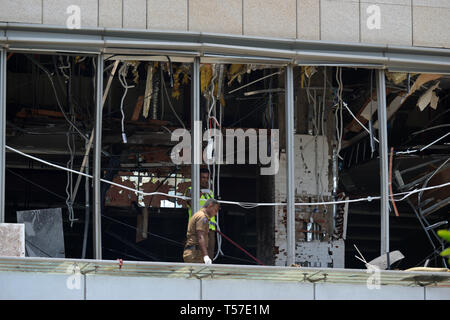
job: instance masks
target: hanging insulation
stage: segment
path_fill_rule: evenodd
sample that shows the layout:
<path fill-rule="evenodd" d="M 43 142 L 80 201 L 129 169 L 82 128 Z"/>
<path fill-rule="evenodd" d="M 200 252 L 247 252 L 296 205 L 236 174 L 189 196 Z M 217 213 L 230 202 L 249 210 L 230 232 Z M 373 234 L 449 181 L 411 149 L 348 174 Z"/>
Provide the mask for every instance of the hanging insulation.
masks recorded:
<path fill-rule="evenodd" d="M 180 76 L 183 68 L 179 67 L 174 74 L 174 85 L 173 87 L 171 96 L 176 99 L 180 99 L 179 98 L 181 94 L 180 89 Z"/>
<path fill-rule="evenodd" d="M 137 70 L 141 62 L 139 61 L 130 61 L 126 62 L 132 67 L 132 73 L 134 77 L 133 78 L 134 83 L 137 84 L 139 83 L 139 75 Z"/>
<path fill-rule="evenodd" d="M 230 86 L 237 77 L 239 83 L 243 82 L 242 81 L 242 74 L 243 74 L 247 71 L 246 66 L 245 64 L 232 64 L 229 69 L 228 72 L 227 77 L 229 81 L 228 81 L 227 85 Z"/>
<path fill-rule="evenodd" d="M 151 100 L 153 92 L 153 77 L 154 69 L 152 65 L 153 64 L 148 64 L 147 69 L 147 76 L 145 93 L 144 97 L 144 101 L 143 114 L 144 118 L 147 118 L 148 116 L 150 105 Z"/>
<path fill-rule="evenodd" d="M 153 120 L 157 120 L 158 110 L 158 101 L 160 89 L 160 83 L 161 79 L 160 77 L 160 73 L 158 72 L 155 72 L 153 84 L 152 104 L 152 118 Z M 155 70 L 156 71 L 156 68 L 154 68 Z"/>
<path fill-rule="evenodd" d="M 189 82 L 189 67 L 185 65 L 182 65 L 175 71 L 174 76 L 174 83 L 171 95 L 173 98 L 178 99 L 181 95 L 181 90 L 180 92 L 181 85 L 187 85 Z"/>
<path fill-rule="evenodd" d="M 204 96 L 206 96 L 208 93 L 208 89 L 212 78 L 213 72 L 211 64 L 205 64 L 200 67 L 200 73 L 201 91 Z"/>

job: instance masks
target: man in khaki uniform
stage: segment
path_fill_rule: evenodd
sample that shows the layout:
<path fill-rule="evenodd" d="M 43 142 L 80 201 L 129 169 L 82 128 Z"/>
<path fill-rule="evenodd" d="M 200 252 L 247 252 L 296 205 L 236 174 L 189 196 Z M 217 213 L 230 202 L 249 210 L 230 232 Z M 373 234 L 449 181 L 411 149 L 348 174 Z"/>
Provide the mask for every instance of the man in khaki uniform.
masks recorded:
<path fill-rule="evenodd" d="M 214 199 L 208 199 L 201 210 L 195 213 L 189 221 L 187 231 L 185 249 L 184 247 L 183 258 L 184 262 L 189 263 L 200 263 L 211 264 L 212 262 L 211 257 L 208 256 L 208 241 L 209 223 L 211 219 L 217 215 L 219 208 L 219 203 Z"/>
<path fill-rule="evenodd" d="M 209 173 L 208 169 L 202 168 L 200 171 L 200 206 L 204 205 L 207 199 L 214 198 L 214 193 L 209 188 Z M 208 253 L 209 257 L 213 258 L 215 249 L 216 237 L 216 222 L 215 217 L 212 217 L 210 221 L 212 222 L 209 227 L 208 238 Z M 190 200 L 187 201 L 188 215 L 188 221 L 191 219 L 192 215 L 191 205 Z M 186 191 L 185 196 L 191 197 L 192 191 L 191 185 Z"/>

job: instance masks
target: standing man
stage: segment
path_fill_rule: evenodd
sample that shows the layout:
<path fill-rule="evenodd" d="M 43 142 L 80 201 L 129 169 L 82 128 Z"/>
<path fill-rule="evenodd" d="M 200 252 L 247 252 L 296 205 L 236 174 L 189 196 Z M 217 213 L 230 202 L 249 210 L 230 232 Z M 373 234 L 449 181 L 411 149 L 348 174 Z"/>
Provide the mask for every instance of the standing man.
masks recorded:
<path fill-rule="evenodd" d="M 200 206 L 203 207 L 208 199 L 214 199 L 214 194 L 209 188 L 209 171 L 203 167 L 200 171 Z M 216 220 L 214 216 L 211 219 L 212 225 L 211 223 L 209 227 L 208 240 L 209 245 L 208 248 L 208 254 L 213 260 L 214 256 L 216 239 Z M 188 224 L 191 219 L 192 215 L 191 202 L 189 200 L 187 203 L 189 217 L 188 215 Z M 192 192 L 192 187 L 189 187 L 186 192 L 186 196 L 191 197 Z"/>
<path fill-rule="evenodd" d="M 199 263 L 212 264 L 212 260 L 208 253 L 209 243 L 208 243 L 209 221 L 217 215 L 219 208 L 219 203 L 214 199 L 207 199 L 202 209 L 193 215 L 189 221 L 186 236 L 186 242 L 183 254 L 183 260 L 187 263 Z"/>

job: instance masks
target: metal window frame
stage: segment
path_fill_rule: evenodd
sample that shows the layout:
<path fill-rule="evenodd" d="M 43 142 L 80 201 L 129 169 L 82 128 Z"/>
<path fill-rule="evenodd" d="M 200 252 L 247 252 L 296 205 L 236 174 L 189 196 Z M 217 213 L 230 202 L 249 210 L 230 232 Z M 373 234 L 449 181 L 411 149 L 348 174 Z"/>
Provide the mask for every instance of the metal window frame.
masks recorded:
<path fill-rule="evenodd" d="M 7 54 L 6 50 L 0 48 L 0 223 L 5 223 L 5 174 L 6 160 L 5 153 L 6 131 L 6 70 Z"/>
<path fill-rule="evenodd" d="M 202 128 L 199 123 L 200 119 L 200 60 L 197 56 L 193 61 L 191 91 L 192 98 L 191 99 L 191 187 L 192 185 L 191 194 L 191 204 L 192 212 L 194 213 L 200 210 L 200 167 L 202 147 Z"/>
<path fill-rule="evenodd" d="M 102 54 L 89 52 L 87 55 L 97 55 L 97 72 L 96 76 L 97 80 L 96 104 L 95 138 L 94 155 L 93 185 L 94 187 L 94 210 L 93 229 L 94 241 L 93 246 L 95 259 L 102 260 L 101 223 L 101 185 L 100 181 L 101 175 L 101 147 L 102 113 L 103 79 L 103 63 L 104 59 Z M 85 52 L 69 51 L 63 49 L 59 50 L 30 50 L 26 49 L 14 50 L 6 50 L 0 47 L 0 223 L 5 222 L 5 176 L 6 160 L 5 156 L 6 122 L 6 73 L 7 52 L 20 52 L 24 53 L 31 52 L 38 52 L 41 54 L 55 54 L 59 53 L 64 54 L 85 54 Z"/>
<path fill-rule="evenodd" d="M 285 71 L 285 119 L 286 127 L 285 125 L 286 137 L 286 152 L 287 198 L 287 265 L 290 266 L 295 263 L 295 252 L 296 248 L 295 241 L 295 180 L 294 137 L 295 132 L 294 127 L 294 88 L 293 65 L 287 65 Z"/>
<path fill-rule="evenodd" d="M 94 246 L 95 258 L 101 260 L 101 202 L 100 195 L 101 145 L 101 129 L 102 123 L 101 100 L 103 88 L 103 57 L 115 54 L 128 54 L 163 60 L 165 56 L 173 57 L 173 61 L 193 62 L 191 115 L 192 127 L 200 118 L 200 63 L 255 63 L 286 67 L 286 97 L 285 102 L 287 162 L 287 191 L 288 217 L 287 221 L 288 245 L 288 265 L 295 262 L 295 213 L 293 140 L 293 110 L 293 67 L 309 65 L 320 66 L 338 66 L 377 69 L 377 89 L 381 98 L 378 103 L 380 122 L 386 125 L 380 127 L 382 211 L 381 254 L 389 252 L 389 215 L 387 187 L 387 129 L 383 112 L 386 108 L 384 73 L 385 69 L 393 71 L 450 74 L 449 49 L 323 42 L 227 35 L 193 32 L 172 32 L 144 30 L 129 30 L 102 28 L 89 28 L 77 30 L 69 30 L 63 27 L 14 23 L 0 23 L 0 45 L 5 48 L 0 50 L 0 221 L 4 221 L 5 121 L 6 95 L 6 51 L 29 52 L 97 55 L 98 62 L 97 79 L 96 118 L 94 166 Z M 197 141 L 201 141 L 201 132 L 192 129 L 192 199 L 199 199 L 199 174 L 200 164 L 195 163 L 196 155 L 201 148 Z M 194 212 L 199 209 L 199 201 L 191 201 Z"/>
<path fill-rule="evenodd" d="M 287 254 L 287 265 L 295 263 L 295 204 L 294 154 L 293 150 L 294 136 L 293 124 L 294 118 L 293 91 L 293 64 L 286 65 L 285 81 L 286 85 L 285 113 L 286 121 L 287 186 Z M 101 185 L 100 181 L 101 165 L 101 134 L 102 122 L 101 99 L 103 92 L 103 68 L 104 58 L 103 54 L 97 54 L 97 86 L 95 134 L 94 167 L 94 221 L 93 225 L 94 237 L 94 259 L 102 260 L 101 221 Z M 201 132 L 196 132 L 199 130 L 192 130 L 192 177 L 192 199 L 199 199 L 199 171 L 200 165 L 197 158 L 200 151 Z M 200 118 L 200 92 L 199 75 L 200 57 L 194 57 L 192 96 L 192 124 L 195 124 Z M 1 65 L 0 69 L 1 83 L 0 94 L 2 107 L 2 111 L 4 111 L 6 98 L 6 50 L 1 50 Z M 386 245 L 389 241 L 389 235 L 386 228 L 386 215 L 382 209 L 382 246 L 381 251 L 386 253 Z M 2 158 L 0 158 L 0 167 L 3 173 L 5 168 L 4 157 L 4 138 L 5 140 L 4 126 L 0 126 L 2 133 L 2 143 L 0 144 L 2 151 Z M 4 199 L 4 173 L 0 181 L 1 195 Z M 199 210 L 199 202 L 192 200 L 192 207 L 195 212 Z M 0 219 L 4 222 L 4 200 L 2 204 Z M 1 116 L 4 124 L 5 111 L 0 116 Z M 40 53 L 49 53 L 52 51 L 46 50 Z M 57 52 L 68 52 L 58 50 Z M 382 188 L 385 185 L 383 180 Z M 383 74 L 384 78 L 384 71 L 380 70 Z"/>
<path fill-rule="evenodd" d="M 146 30 L 133 30 L 110 28 L 86 28 L 69 30 L 63 26 L 55 26 L 19 23 L 0 23 L 0 43 L 10 48 L 20 49 L 82 51 L 96 53 L 102 52 L 107 53 L 116 50 L 129 51 L 138 50 L 173 56 L 200 56 L 204 59 L 213 59 L 222 56 L 228 60 L 239 61 L 235 58 L 241 57 L 260 63 L 290 63 L 301 65 L 329 66 L 334 65 L 385 69 L 409 72 L 450 74 L 449 48 L 430 48 L 414 46 L 401 46 L 377 44 L 351 43 L 343 43 L 324 41 L 302 40 L 218 34 L 213 33 Z"/>
<path fill-rule="evenodd" d="M 101 148 L 102 130 L 102 108 L 103 86 L 104 57 L 102 53 L 97 56 L 96 90 L 96 115 L 95 119 L 94 144 L 93 182 L 94 204 L 93 227 L 94 255 L 94 259 L 102 260 L 102 243 L 101 220 L 101 184 L 100 180 L 101 176 L 101 156 L 102 152 Z"/>
<path fill-rule="evenodd" d="M 376 74 L 377 92 L 378 121 L 379 125 L 379 133 L 380 165 L 380 184 L 381 206 L 380 211 L 381 215 L 380 255 L 384 255 L 389 253 L 389 189 L 388 166 L 388 145 L 387 122 L 386 98 L 385 74 L 384 70 L 377 70 Z M 387 255 L 388 263 L 388 269 L 389 267 L 389 255 Z"/>

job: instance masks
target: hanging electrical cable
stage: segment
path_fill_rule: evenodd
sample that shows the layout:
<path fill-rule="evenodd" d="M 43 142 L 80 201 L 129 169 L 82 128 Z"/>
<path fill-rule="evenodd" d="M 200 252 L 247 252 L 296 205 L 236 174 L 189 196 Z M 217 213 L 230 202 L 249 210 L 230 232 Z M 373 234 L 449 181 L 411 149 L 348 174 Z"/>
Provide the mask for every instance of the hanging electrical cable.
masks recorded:
<path fill-rule="evenodd" d="M 220 95 L 220 86 L 221 76 L 223 76 L 223 68 L 221 72 L 220 67 L 218 75 L 217 69 L 217 65 L 213 64 L 213 74 L 211 82 L 211 89 L 210 93 L 212 100 L 211 107 L 208 113 L 208 119 L 214 118 L 215 122 L 213 124 L 212 128 L 215 132 L 218 124 L 221 129 L 221 124 L 217 120 L 215 116 L 217 113 L 216 111 L 217 101 L 219 101 L 219 105 L 220 107 L 220 103 L 219 99 Z M 215 140 L 215 136 L 213 140 L 210 136 L 209 142 L 214 148 L 214 153 L 212 167 L 213 165 L 213 174 L 212 172 L 213 180 L 212 184 L 213 186 L 213 194 L 216 195 L 216 167 L 218 164 L 218 160 L 221 161 L 221 159 L 217 159 L 217 152 L 216 147 L 222 148 L 216 145 Z M 223 255 L 222 247 L 222 238 L 219 232 L 216 232 L 216 237 L 217 245 L 218 249 L 216 255 L 213 257 L 213 261 L 217 259 L 219 255 Z M 214 93 L 215 89 L 215 83 L 216 78 L 220 78 L 218 80 L 217 98 Z M 219 226 L 219 216 L 217 216 L 216 221 L 217 228 L 220 232 Z M 212 122 L 208 121 L 210 130 L 211 128 L 211 123 Z M 210 115 L 214 111 L 214 116 Z M 217 183 L 219 182 L 217 179 Z"/>
<path fill-rule="evenodd" d="M 324 168 L 326 165 L 325 160 L 325 156 L 326 152 L 328 155 L 328 150 L 325 150 L 325 144 L 322 140 L 321 149 L 322 159 L 321 168 L 320 168 L 318 176 L 320 188 L 320 198 L 323 203 L 324 201 L 324 195 L 323 197 L 324 190 L 323 179 L 323 175 L 325 172 Z M 321 120 L 321 124 L 320 124 L 322 139 L 325 139 L 324 124 L 324 117 L 326 105 L 326 97 L 327 71 L 326 67 L 327 66 L 323 67 L 324 81 L 324 87 L 322 101 Z"/>
<path fill-rule="evenodd" d="M 173 88 L 174 86 L 174 78 L 172 62 L 169 56 L 166 56 L 167 60 L 168 58 L 169 68 L 170 85 L 170 88 Z"/>
<path fill-rule="evenodd" d="M 211 117 L 216 123 L 220 130 L 222 129 L 222 116 L 223 112 L 222 110 L 223 106 L 222 106 L 220 98 L 222 94 L 224 77 L 224 65 L 220 63 L 219 69 L 217 94 L 216 98 L 218 103 L 219 109 L 219 120 L 216 119 L 216 117 Z M 221 234 L 217 232 L 216 235 L 217 248 L 217 252 L 213 260 L 216 260 L 220 255 L 225 256 L 222 250 L 222 238 Z M 217 168 L 217 193 L 215 197 L 220 200 L 220 166 L 223 159 L 217 159 L 220 161 L 215 161 Z M 222 139 L 219 139 L 219 143 L 218 147 L 219 151 L 219 156 L 222 156 Z M 216 221 L 217 227 L 220 232 L 219 223 L 220 225 L 220 218 L 217 214 Z M 215 112 L 215 116 L 217 116 L 217 112 Z"/>
<path fill-rule="evenodd" d="M 343 122 L 342 101 L 342 68 L 337 66 L 336 71 L 336 80 L 338 84 L 337 95 L 337 104 L 336 115 L 339 111 L 338 121 L 336 122 L 340 124 L 336 126 L 338 143 L 336 152 L 338 157 L 342 160 L 344 159 L 340 156 L 340 151 L 342 146 L 343 130 L 343 126 L 344 126 Z"/>
<path fill-rule="evenodd" d="M 419 149 L 415 149 L 404 151 L 396 151 L 395 154 L 409 154 L 417 152 L 421 152 L 426 149 L 428 148 L 437 142 L 441 140 L 449 135 L 450 135 L 450 132 L 449 132 L 445 134 L 427 145 Z"/>
<path fill-rule="evenodd" d="M 372 111 L 373 105 L 373 70 L 371 70 L 370 78 L 371 76 L 370 83 L 370 108 L 369 127 L 370 146 L 371 148 L 371 158 L 372 158 L 375 151 L 375 147 L 373 131 L 373 124 L 372 120 L 373 110 Z"/>
<path fill-rule="evenodd" d="M 216 64 L 213 64 L 212 67 L 213 73 L 212 78 L 210 84 L 210 89 L 211 107 L 209 108 L 207 125 L 208 129 L 208 135 L 207 156 L 208 160 L 211 160 L 212 160 L 213 172 L 211 176 L 211 173 L 209 161 L 208 161 L 208 170 L 210 173 L 210 177 L 212 176 L 212 193 L 215 194 L 215 161 L 216 163 L 215 155 L 213 155 L 214 149 L 214 143 L 215 139 L 211 135 L 211 129 L 216 129 L 216 122 L 212 127 L 210 122 L 212 110 L 215 114 L 216 103 L 216 99 L 214 93 L 215 85 L 215 81 L 218 75 L 217 72 Z"/>
<path fill-rule="evenodd" d="M 216 103 L 217 99 L 214 93 L 215 89 L 215 81 L 218 76 L 217 65 L 213 63 L 212 68 L 212 76 L 209 87 L 208 102 L 207 124 L 208 132 L 208 144 L 206 150 L 207 163 L 209 175 L 213 179 L 208 179 L 208 189 L 211 190 L 212 188 L 212 194 L 216 197 L 215 189 L 216 179 L 215 181 L 216 173 L 217 153 L 215 149 L 216 146 L 214 138 L 211 135 L 211 130 L 216 130 L 218 122 L 216 117 L 212 115 L 213 112 L 216 116 Z M 223 253 L 221 249 L 221 237 L 217 231 L 216 236 L 217 245 L 218 249 L 216 254 L 213 258 L 213 261 L 216 260 L 219 255 Z M 219 220 L 219 216 L 216 216 L 216 223 L 218 224 Z M 211 120 L 215 120 L 212 124 Z M 211 165 L 212 167 L 212 173 L 211 170 Z"/>
<path fill-rule="evenodd" d="M 186 129 L 186 128 L 183 122 L 178 115 L 175 110 L 172 104 L 166 87 L 165 82 L 163 79 L 162 83 L 165 94 L 167 98 L 168 104 L 169 102 L 169 106 L 176 118 L 184 129 Z"/>
<path fill-rule="evenodd" d="M 369 196 L 364 198 L 352 199 L 340 201 L 316 202 L 305 202 L 295 203 L 295 206 L 310 206 L 334 204 L 349 203 L 367 201 L 369 202 L 381 199 L 381 196 Z M 149 193 L 141 191 L 104 179 L 99 180 L 108 184 L 146 196 L 157 195 L 163 195 L 168 197 L 177 198 L 184 200 L 189 200 L 192 198 L 185 196 L 181 196 L 159 192 L 151 192 Z M 72 172 L 90 178 L 94 178 L 90 175 L 61 166 L 49 162 L 22 152 L 5 144 L 5 148 L 26 157 L 44 164 L 63 170 Z M 255 208 L 261 206 L 284 206 L 287 204 L 282 202 L 276 203 L 256 203 L 242 202 L 218 200 L 219 203 L 226 204 L 238 205 L 244 208 L 249 209 Z M 407 192 L 397 193 L 393 195 L 396 196 L 405 195 L 399 199 L 395 199 L 395 201 L 401 201 L 416 193 L 423 191 L 436 189 L 445 187 L 450 185 L 450 182 L 442 184 L 414 190 Z"/>
<path fill-rule="evenodd" d="M 310 106 L 312 105 L 313 110 L 313 114 L 311 118 L 312 123 L 313 127 L 312 132 L 309 134 L 313 134 L 317 131 L 316 114 L 315 101 L 315 97 L 311 94 L 310 89 L 310 85 L 311 79 L 312 78 L 308 77 L 306 88 L 306 92 L 308 101 L 308 105 Z"/>
<path fill-rule="evenodd" d="M 321 133 L 323 137 L 325 135 L 324 130 L 324 117 L 326 105 L 326 96 L 327 86 L 326 88 L 327 80 L 327 66 L 323 67 L 324 79 L 323 99 L 322 104 L 321 123 Z"/>
<path fill-rule="evenodd" d="M 67 175 L 66 194 L 67 195 L 66 204 L 68 209 L 69 215 L 69 220 L 71 224 L 71 228 L 73 226 L 73 222 L 79 220 L 74 218 L 74 213 L 72 201 L 73 195 L 73 173 L 69 171 L 67 171 Z M 68 168 L 73 169 L 74 153 L 74 148 L 73 150 L 74 143 L 72 135 L 72 131 L 70 128 L 67 134 L 67 143 L 70 157 L 66 165 L 67 165 Z"/>
<path fill-rule="evenodd" d="M 350 114 L 358 123 L 364 130 L 370 134 L 369 128 L 368 130 L 361 122 L 353 113 L 348 106 L 343 100 L 342 102 L 343 106 L 345 106 L 345 107 Z M 374 137 L 373 139 L 378 143 L 379 143 L 379 141 L 378 139 Z"/>
<path fill-rule="evenodd" d="M 210 223 L 216 226 L 217 230 L 217 231 L 220 235 L 225 237 L 226 239 L 240 250 L 250 257 L 251 258 L 260 265 L 263 265 L 263 263 L 252 255 L 247 251 L 241 247 L 241 246 L 236 243 L 231 239 L 220 231 L 220 229 L 217 224 L 214 223 L 210 221 Z"/>
<path fill-rule="evenodd" d="M 336 113 L 339 109 L 340 115 L 340 129 L 336 128 L 338 140 L 337 154 L 342 161 L 342 157 L 340 157 L 339 153 L 341 149 L 341 144 L 343 136 L 343 126 L 344 128 L 343 120 L 343 116 L 342 111 L 344 106 L 346 109 L 357 123 L 367 132 L 372 136 L 372 131 L 365 127 L 357 117 L 356 117 L 342 98 L 343 87 L 342 76 L 342 68 L 338 67 L 336 73 L 336 80 L 338 83 L 337 102 L 332 107 L 337 106 Z M 379 143 L 379 140 L 373 137 L 374 140 Z M 339 124 L 337 120 L 336 125 Z"/>
<path fill-rule="evenodd" d="M 222 94 L 223 85 L 224 77 L 224 65 L 222 64 L 220 65 L 219 80 L 219 84 L 217 98 L 218 96 L 218 100 Z M 220 159 L 219 164 L 218 162 L 217 185 L 217 198 L 220 199 L 220 166 L 223 159 Z M 220 102 L 220 99 L 219 102 L 219 116 L 218 125 L 220 130 L 222 130 L 223 106 L 224 107 Z M 223 147 L 222 145 L 223 141 L 221 139 L 219 142 L 219 149 L 222 154 Z"/>
<path fill-rule="evenodd" d="M 52 88 L 54 92 L 57 104 L 60 110 L 67 122 L 69 122 L 82 138 L 88 141 L 89 140 L 86 136 L 86 135 L 81 132 L 78 128 L 68 117 L 61 105 L 57 92 L 54 82 L 53 77 L 48 70 L 32 57 L 30 55 L 26 55 L 26 57 L 39 67 L 40 69 L 44 71 L 50 81 Z"/>
<path fill-rule="evenodd" d="M 129 88 L 134 88 L 134 85 L 128 85 L 126 78 L 127 76 L 130 65 L 128 62 L 124 62 L 119 70 L 118 75 L 119 80 L 125 90 L 121 100 L 120 107 L 121 112 L 122 116 L 121 124 L 122 134 L 123 143 L 127 143 L 127 139 L 124 126 L 125 115 L 123 109 L 124 100 L 127 94 Z"/>
<path fill-rule="evenodd" d="M 161 64 L 160 65 L 160 77 L 161 81 L 160 86 L 161 86 L 160 90 L 161 96 L 161 111 L 160 120 L 164 120 L 164 111 L 165 113 L 164 104 L 164 97 L 163 88 L 163 84 L 165 80 L 164 79 L 163 68 Z"/>
<path fill-rule="evenodd" d="M 69 58 L 67 56 L 66 63 L 68 64 L 58 67 L 61 71 L 66 80 L 66 90 L 67 104 L 69 108 L 69 115 L 71 118 L 71 122 L 69 122 L 69 127 L 66 133 L 67 139 L 67 144 L 69 151 L 69 159 L 66 165 L 68 168 L 73 169 L 73 165 L 75 152 L 75 142 L 73 134 L 75 129 L 72 124 L 75 120 L 75 113 L 72 102 L 71 104 L 72 76 L 71 64 Z M 67 170 L 67 174 L 66 195 L 67 195 L 66 202 L 67 207 L 68 211 L 68 218 L 70 222 L 70 226 L 73 227 L 73 223 L 78 220 L 74 218 L 73 201 L 73 173 L 68 171 Z M 61 63 L 63 64 L 63 60 L 61 56 L 59 58 Z M 65 73 L 64 69 L 68 70 L 68 74 Z"/>
<path fill-rule="evenodd" d="M 61 72 L 66 80 L 66 81 L 70 81 L 71 80 L 71 76 L 66 74 L 64 70 L 67 69 L 69 69 L 69 73 L 70 73 L 70 69 L 71 65 L 69 61 L 69 56 L 67 56 L 66 63 L 68 64 L 60 66 L 58 68 Z M 59 56 L 59 61 L 60 59 L 61 64 L 63 64 L 63 60 L 62 56 Z"/>

